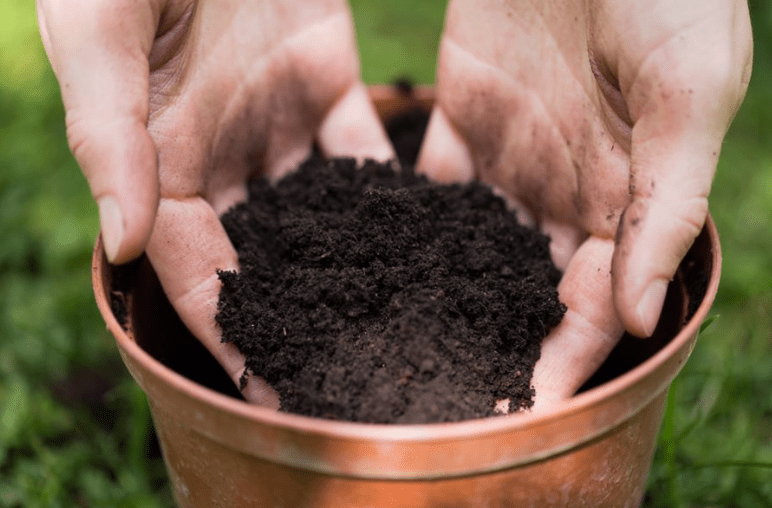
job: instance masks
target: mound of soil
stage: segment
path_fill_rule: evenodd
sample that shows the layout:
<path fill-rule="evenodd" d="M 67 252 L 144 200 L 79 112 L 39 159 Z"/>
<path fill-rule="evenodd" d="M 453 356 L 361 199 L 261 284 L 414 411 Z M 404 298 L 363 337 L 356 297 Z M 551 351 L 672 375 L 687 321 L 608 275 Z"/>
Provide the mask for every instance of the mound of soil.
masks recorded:
<path fill-rule="evenodd" d="M 453 421 L 493 415 L 496 402 L 508 398 L 510 412 L 530 405 L 533 394 L 530 381 L 543 337 L 559 322 L 566 308 L 558 300 L 556 287 L 561 275 L 550 259 L 548 237 L 519 225 L 514 214 L 489 188 L 477 182 L 442 186 L 414 173 L 409 165 L 398 171 L 391 165 L 369 161 L 359 169 L 353 160 L 312 158 L 274 185 L 263 179 L 251 182 L 249 200 L 231 209 L 221 219 L 239 255 L 241 273 L 220 272 L 222 284 L 217 317 L 225 341 L 234 343 L 246 356 L 246 370 L 266 379 L 280 394 L 282 410 L 318 417 L 375 423 L 417 423 Z"/>

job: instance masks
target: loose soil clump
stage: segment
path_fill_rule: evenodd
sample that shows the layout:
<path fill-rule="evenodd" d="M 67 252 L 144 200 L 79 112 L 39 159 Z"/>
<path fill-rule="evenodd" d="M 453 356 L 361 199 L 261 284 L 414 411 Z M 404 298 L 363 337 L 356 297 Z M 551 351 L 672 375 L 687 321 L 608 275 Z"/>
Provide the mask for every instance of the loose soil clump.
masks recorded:
<path fill-rule="evenodd" d="M 505 202 L 482 183 L 439 185 L 416 173 L 408 166 L 396 171 L 393 165 L 368 161 L 359 169 L 354 160 L 313 157 L 274 185 L 261 178 L 250 183 L 248 202 L 235 206 L 221 219 L 239 255 L 240 273 L 219 272 L 222 283 L 217 318 L 225 341 L 234 343 L 246 357 L 245 370 L 263 378 L 280 393 L 282 410 L 316 417 L 374 423 L 420 423 L 454 421 L 493 415 L 496 402 L 508 398 L 510 412 L 532 405 L 533 392 L 530 381 L 543 337 L 560 321 L 566 307 L 559 302 L 556 287 L 561 275 L 550 259 L 548 237 L 518 224 L 515 213 L 508 210 Z"/>

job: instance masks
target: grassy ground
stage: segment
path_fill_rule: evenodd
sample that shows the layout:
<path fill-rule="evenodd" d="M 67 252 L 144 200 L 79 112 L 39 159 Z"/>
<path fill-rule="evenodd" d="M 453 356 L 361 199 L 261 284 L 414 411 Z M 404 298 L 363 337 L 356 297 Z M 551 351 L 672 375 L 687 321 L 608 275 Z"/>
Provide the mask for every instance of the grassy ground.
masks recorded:
<path fill-rule="evenodd" d="M 125 507 L 168 507 L 172 503 L 162 462 L 153 444 L 151 425 L 144 396 L 127 376 L 93 303 L 88 269 L 91 247 L 97 231 L 97 213 L 85 183 L 67 149 L 57 85 L 47 65 L 37 36 L 33 5 L 29 0 L 0 1 L 0 161 L 0 382 L 0 507 L 116 506 Z M 772 122 L 770 78 L 772 7 L 752 2 L 754 26 L 757 34 L 756 65 L 749 95 L 725 143 L 710 205 L 723 239 L 724 273 L 714 312 L 718 317 L 702 336 L 692 356 L 670 391 L 669 406 L 649 482 L 647 507 L 772 507 L 772 254 L 772 236 L 766 233 L 772 210 Z M 404 74 L 423 82 L 432 82 L 444 2 L 383 2 L 353 0 L 362 51 L 363 71 L 367 82 L 386 82 Z"/>

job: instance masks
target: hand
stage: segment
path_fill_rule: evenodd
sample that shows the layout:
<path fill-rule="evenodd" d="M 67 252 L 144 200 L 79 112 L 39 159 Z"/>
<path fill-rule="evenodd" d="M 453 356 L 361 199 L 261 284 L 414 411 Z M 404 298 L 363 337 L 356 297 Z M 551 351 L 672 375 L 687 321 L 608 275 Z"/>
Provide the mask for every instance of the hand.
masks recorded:
<path fill-rule="evenodd" d="M 215 270 L 237 270 L 239 260 L 217 217 L 246 194 L 246 180 L 256 172 L 277 176 L 296 166 L 308 153 L 315 138 L 326 155 L 352 155 L 388 159 L 394 155 L 360 78 L 352 21 L 345 0 L 286 1 L 282 0 L 82 0 L 72 1 L 38 0 L 39 23 L 45 48 L 62 89 L 69 142 L 98 203 L 105 251 L 111 263 L 127 262 L 146 250 L 166 293 L 185 324 L 238 383 L 244 368 L 243 357 L 232 344 L 222 344 L 214 319 L 220 286 Z M 278 397 L 263 383 L 251 378 L 243 392 L 248 400 L 278 407 Z"/>
<path fill-rule="evenodd" d="M 551 236 L 553 260 L 566 271 L 558 289 L 568 311 L 563 321 L 546 339 L 532 379 L 536 390 L 535 409 L 572 396 L 607 356 L 625 329 L 636 336 L 650 336 L 658 320 L 668 283 L 706 219 L 708 195 L 724 135 L 745 94 L 750 75 L 752 46 L 748 9 L 744 0 L 666 2 L 619 0 L 586 0 L 579 2 L 480 1 L 452 0 L 448 9 L 438 64 L 437 100 L 418 165 L 420 169 L 441 180 L 461 180 L 478 177 L 501 188 L 514 202 L 525 219 Z"/>

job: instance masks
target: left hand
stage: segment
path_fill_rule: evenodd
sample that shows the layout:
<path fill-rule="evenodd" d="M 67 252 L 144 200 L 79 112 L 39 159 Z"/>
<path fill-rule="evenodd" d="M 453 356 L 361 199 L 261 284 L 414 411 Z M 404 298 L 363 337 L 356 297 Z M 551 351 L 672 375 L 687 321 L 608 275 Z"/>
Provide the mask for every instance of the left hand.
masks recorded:
<path fill-rule="evenodd" d="M 254 175 L 277 177 L 295 167 L 309 153 L 315 140 L 325 154 L 390 159 L 394 154 L 360 77 L 353 22 L 346 0 L 37 0 L 39 24 L 44 45 L 62 90 L 69 143 L 99 205 L 103 244 L 109 261 L 122 264 L 146 251 L 170 302 L 190 331 L 204 344 L 238 385 L 244 370 L 244 357 L 232 343 L 223 343 L 215 320 L 220 284 L 215 270 L 238 270 L 238 256 L 219 220 L 219 215 L 247 195 L 247 180 Z M 278 396 L 253 375 L 242 392 L 249 401 L 278 407 Z"/>

